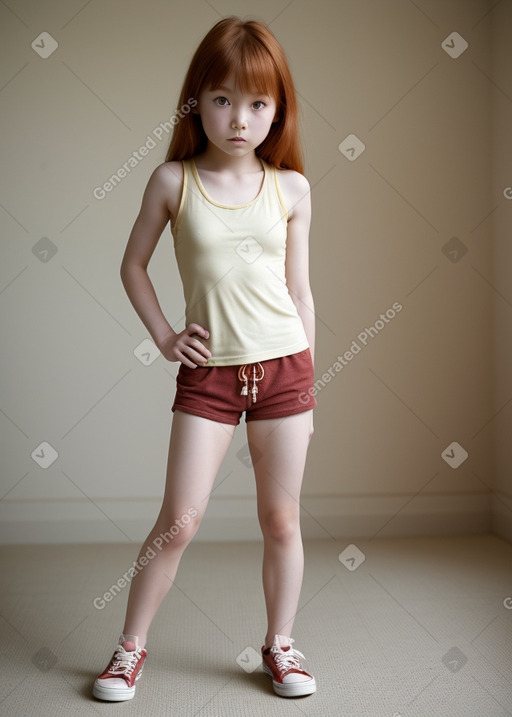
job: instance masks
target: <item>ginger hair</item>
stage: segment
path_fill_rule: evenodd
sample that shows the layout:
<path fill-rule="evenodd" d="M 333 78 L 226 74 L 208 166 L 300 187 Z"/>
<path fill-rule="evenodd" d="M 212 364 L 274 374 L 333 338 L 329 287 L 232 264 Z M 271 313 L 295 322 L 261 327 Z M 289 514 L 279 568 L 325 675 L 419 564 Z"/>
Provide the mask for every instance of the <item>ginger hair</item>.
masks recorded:
<path fill-rule="evenodd" d="M 213 26 L 203 39 L 193 56 L 183 84 L 179 100 L 179 107 L 190 105 L 193 99 L 197 100 L 203 89 L 216 90 L 229 75 L 233 74 L 236 87 L 243 92 L 259 92 L 269 95 L 275 100 L 277 118 L 265 139 L 255 150 L 257 156 L 277 168 L 294 170 L 303 174 L 303 160 L 299 141 L 298 120 L 298 107 L 295 90 L 289 66 L 283 49 L 268 27 L 261 22 L 254 20 L 244 21 L 237 17 L 231 16 L 223 19 Z M 206 149 L 207 141 L 199 114 L 190 111 L 175 125 L 165 161 L 178 161 L 193 157 Z"/>

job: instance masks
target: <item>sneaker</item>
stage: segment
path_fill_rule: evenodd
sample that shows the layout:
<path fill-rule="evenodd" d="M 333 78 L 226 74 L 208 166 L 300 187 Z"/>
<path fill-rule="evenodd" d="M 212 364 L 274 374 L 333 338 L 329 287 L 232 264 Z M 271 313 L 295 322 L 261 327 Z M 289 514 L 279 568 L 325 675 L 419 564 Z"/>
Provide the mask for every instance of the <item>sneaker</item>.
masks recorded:
<path fill-rule="evenodd" d="M 135 694 L 135 682 L 140 678 L 147 655 L 147 651 L 143 648 L 138 647 L 133 651 L 126 651 L 121 643 L 123 637 L 122 635 L 107 669 L 94 681 L 93 694 L 96 698 L 108 701 L 123 701 L 132 699 Z"/>
<path fill-rule="evenodd" d="M 273 686 L 275 694 L 285 697 L 293 697 L 312 694 L 316 691 L 316 685 L 315 678 L 303 669 L 300 660 L 305 658 L 301 652 L 292 648 L 293 639 L 275 634 L 273 646 L 266 649 L 262 647 L 263 670 L 273 678 Z M 280 638 L 282 637 L 291 644 L 281 648 Z"/>

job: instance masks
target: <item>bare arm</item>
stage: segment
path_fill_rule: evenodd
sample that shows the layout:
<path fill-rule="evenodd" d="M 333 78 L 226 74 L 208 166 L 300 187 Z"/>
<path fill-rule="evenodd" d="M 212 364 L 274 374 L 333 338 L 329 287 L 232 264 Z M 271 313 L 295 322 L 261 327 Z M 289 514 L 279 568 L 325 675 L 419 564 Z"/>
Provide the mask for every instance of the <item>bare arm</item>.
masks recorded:
<path fill-rule="evenodd" d="M 286 279 L 288 290 L 303 324 L 310 348 L 311 356 L 314 364 L 315 334 L 315 322 L 314 303 L 310 286 L 309 275 L 309 233 L 311 218 L 311 205 L 309 184 L 305 177 L 294 172 L 290 186 L 293 190 L 293 207 L 292 216 L 288 223 L 287 234 L 286 267 Z M 313 422 L 313 410 L 311 413 L 309 436 L 309 441 L 314 433 Z"/>
<path fill-rule="evenodd" d="M 165 318 L 157 298 L 155 290 L 147 271 L 147 267 L 161 235 L 170 218 L 168 198 L 176 191 L 178 198 L 181 194 L 181 181 L 168 165 L 163 164 L 156 168 L 150 178 L 144 193 L 140 211 L 130 234 L 122 262 L 120 271 L 122 283 L 135 310 L 161 352 L 169 361 L 180 361 L 193 368 L 207 360 L 211 353 L 194 335 L 208 338 L 208 331 L 197 324 L 191 324 L 182 332 L 176 333 Z"/>
<path fill-rule="evenodd" d="M 309 280 L 309 234 L 311 219 L 311 209 L 310 188 L 307 179 L 302 175 L 295 173 L 290 184 L 295 198 L 292 216 L 288 223 L 287 236 L 286 271 L 286 281 L 289 292 L 304 326 L 310 347 L 312 359 L 314 363 L 315 335 L 315 320 L 314 303 Z"/>

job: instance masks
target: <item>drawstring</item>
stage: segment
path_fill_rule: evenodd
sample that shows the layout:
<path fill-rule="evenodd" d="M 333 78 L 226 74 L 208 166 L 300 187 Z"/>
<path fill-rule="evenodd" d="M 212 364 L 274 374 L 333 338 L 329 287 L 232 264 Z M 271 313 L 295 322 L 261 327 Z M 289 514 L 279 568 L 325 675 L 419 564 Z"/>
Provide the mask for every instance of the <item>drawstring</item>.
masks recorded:
<path fill-rule="evenodd" d="M 262 380 L 264 376 L 264 369 L 260 362 L 250 364 L 245 364 L 239 367 L 238 376 L 239 380 L 244 382 L 240 395 L 247 396 L 249 393 L 248 382 L 248 378 L 246 371 L 250 366 L 252 373 L 252 389 L 251 387 L 252 402 L 256 403 L 256 395 L 258 392 L 258 388 L 255 382 Z"/>

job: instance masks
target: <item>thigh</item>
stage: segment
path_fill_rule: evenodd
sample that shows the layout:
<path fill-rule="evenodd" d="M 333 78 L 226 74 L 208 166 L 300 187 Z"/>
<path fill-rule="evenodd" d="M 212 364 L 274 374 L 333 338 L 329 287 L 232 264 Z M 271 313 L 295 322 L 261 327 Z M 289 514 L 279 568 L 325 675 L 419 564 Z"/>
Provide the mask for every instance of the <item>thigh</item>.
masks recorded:
<path fill-rule="evenodd" d="M 196 510 L 200 518 L 204 514 L 213 483 L 228 449 L 236 427 L 232 425 L 224 424 L 202 417 L 176 410 L 173 415 L 170 439 L 165 491 L 160 517 L 174 520 L 175 516 L 180 516 L 192 508 Z"/>
<path fill-rule="evenodd" d="M 294 504 L 298 510 L 303 476 L 308 447 L 311 418 L 311 410 L 281 418 L 254 420 L 247 423 L 247 436 L 256 480 L 258 509 L 259 514 Z"/>

